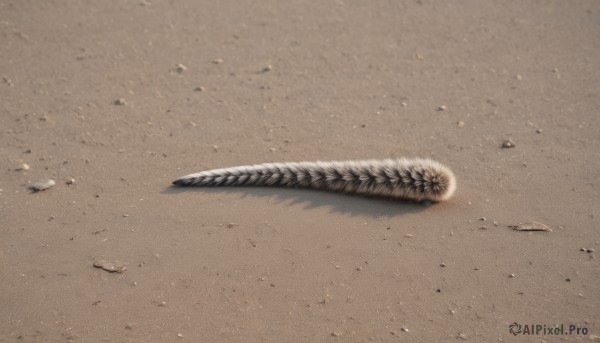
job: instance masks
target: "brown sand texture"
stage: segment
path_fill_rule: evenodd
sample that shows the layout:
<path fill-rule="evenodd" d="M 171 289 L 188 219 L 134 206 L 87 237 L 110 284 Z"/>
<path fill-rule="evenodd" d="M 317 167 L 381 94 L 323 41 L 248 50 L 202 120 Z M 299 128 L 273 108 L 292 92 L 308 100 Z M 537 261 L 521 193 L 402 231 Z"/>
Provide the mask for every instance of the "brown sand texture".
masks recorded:
<path fill-rule="evenodd" d="M 0 0 L 0 338 L 0 342 L 580 342 L 600 340 L 600 231 L 600 2 L 595 0 L 323 1 L 217 1 L 183 0 L 66 1 Z M 205 170 L 260 163 L 395 158 L 434 158 L 453 169 L 459 186 L 450 200 L 430 205 L 303 189 L 265 188 L 187 188 L 170 186 L 176 177 Z M 552 231 L 520 231 L 512 228 L 532 220 Z M 554 330 L 527 334 L 532 324 Z M 53 179 L 36 185 L 47 189 L 34 192 L 27 187 L 44 179 Z M 557 334 L 553 328 L 562 324 L 566 330 Z"/>

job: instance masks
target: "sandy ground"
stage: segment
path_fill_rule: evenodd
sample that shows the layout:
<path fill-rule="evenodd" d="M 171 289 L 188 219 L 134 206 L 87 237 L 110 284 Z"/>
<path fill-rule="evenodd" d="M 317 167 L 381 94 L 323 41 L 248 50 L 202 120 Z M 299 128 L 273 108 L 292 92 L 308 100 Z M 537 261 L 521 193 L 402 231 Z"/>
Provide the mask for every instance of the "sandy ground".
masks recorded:
<path fill-rule="evenodd" d="M 489 342 L 590 341 L 600 337 L 599 241 L 600 189 L 600 2 L 596 1 L 195 1 L 41 1 L 1 0 L 0 11 L 0 342 L 396 342 Z M 182 175 L 207 169 L 276 161 L 329 160 L 400 157 L 433 157 L 453 168 L 460 186 L 451 201 L 430 206 L 297 189 L 173 189 L 169 182 Z M 587 335 L 548 335 L 512 336 L 508 327 L 512 323 L 587 327 Z M 553 232 L 517 232 L 507 226 L 529 220 L 539 221 L 552 228 Z M 112 273 L 92 267 L 96 259 L 126 263 L 124 273 Z M 27 183 L 50 177 L 57 185 L 43 192 L 29 193 Z M 511 139 L 515 148 L 501 149 L 504 139 Z"/>

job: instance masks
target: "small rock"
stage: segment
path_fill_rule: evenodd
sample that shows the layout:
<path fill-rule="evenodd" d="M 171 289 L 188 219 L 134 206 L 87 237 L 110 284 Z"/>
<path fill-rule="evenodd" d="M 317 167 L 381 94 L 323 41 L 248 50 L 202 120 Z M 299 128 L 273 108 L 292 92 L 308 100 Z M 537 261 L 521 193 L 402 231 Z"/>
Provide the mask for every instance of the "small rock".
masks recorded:
<path fill-rule="evenodd" d="M 587 249 L 586 252 L 589 253 L 593 253 L 594 251 L 594 249 Z"/>
<path fill-rule="evenodd" d="M 580 248 L 580 251 L 584 252 L 587 250 L 584 248 Z"/>
<path fill-rule="evenodd" d="M 498 226 L 499 225 L 497 221 L 493 221 L 493 225 L 496 226 Z"/>
<path fill-rule="evenodd" d="M 11 87 L 15 86 L 14 85 L 11 79 L 5 76 L 2 77 L 2 78 L 4 82 L 5 82 L 7 86 Z"/>
<path fill-rule="evenodd" d="M 264 73 L 268 72 L 272 70 L 272 66 L 270 65 L 268 65 L 264 67 L 261 71 L 263 73 Z"/>
<path fill-rule="evenodd" d="M 510 273 L 509 278 L 514 278 L 515 276 L 515 274 L 511 274 Z"/>
<path fill-rule="evenodd" d="M 55 181 L 51 179 L 44 179 L 31 183 L 28 187 L 32 192 L 36 192 L 43 191 L 55 185 Z"/>
<path fill-rule="evenodd" d="M 108 262 L 104 260 L 98 260 L 94 262 L 93 266 L 97 268 L 100 268 L 111 273 L 121 273 L 125 271 L 126 269 L 125 265 L 122 263 L 117 261 L 113 262 Z"/>
<path fill-rule="evenodd" d="M 401 106 L 403 107 L 407 107 L 408 106 L 407 102 L 401 102 Z"/>
<path fill-rule="evenodd" d="M 17 171 L 26 171 L 30 169 L 30 166 L 28 164 L 24 163 L 21 166 L 15 169 Z"/>
<path fill-rule="evenodd" d="M 179 64 L 177 65 L 175 71 L 176 69 L 177 73 L 181 73 L 180 74 L 187 70 L 187 67 L 186 66 L 182 64 Z"/>
<path fill-rule="evenodd" d="M 437 110 L 440 111 L 444 111 L 448 108 L 447 107 L 446 105 L 443 105 L 439 106 Z"/>
<path fill-rule="evenodd" d="M 521 231 L 545 231 L 550 232 L 552 231 L 549 227 L 544 224 L 538 222 L 532 221 L 528 221 L 526 222 L 520 223 L 517 225 L 509 225 L 508 227 L 514 229 L 512 230 Z"/>
<path fill-rule="evenodd" d="M 458 121 L 457 124 L 458 127 L 461 128 L 465 126 L 465 123 L 462 121 Z"/>
<path fill-rule="evenodd" d="M 335 331 L 331 333 L 331 336 L 335 337 L 339 337 L 343 334 L 339 332 L 335 332 Z"/>
<path fill-rule="evenodd" d="M 445 263 L 441 263 L 440 266 L 441 267 L 446 267 L 446 264 Z"/>
<path fill-rule="evenodd" d="M 406 328 L 402 327 L 401 328 L 400 330 L 404 332 L 408 332 L 410 331 Z"/>
<path fill-rule="evenodd" d="M 195 88 L 194 91 L 201 92 L 205 91 L 206 90 L 205 87 L 201 86 L 199 86 Z"/>
<path fill-rule="evenodd" d="M 538 128 L 536 131 L 536 133 L 540 134 L 541 133 L 543 132 L 542 129 Z"/>
<path fill-rule="evenodd" d="M 522 80 L 522 76 L 520 75 L 516 75 L 516 79 L 518 80 Z"/>
<path fill-rule="evenodd" d="M 440 293 L 441 291 L 442 290 L 438 288 L 437 290 L 436 288 L 436 292 Z"/>
<path fill-rule="evenodd" d="M 115 99 L 114 104 L 119 106 L 123 106 L 127 104 L 125 100 L 126 99 L 120 98 L 116 100 Z"/>
<path fill-rule="evenodd" d="M 73 178 L 71 178 L 67 180 L 66 183 L 68 185 L 73 185 L 75 183 L 75 179 Z"/>
<path fill-rule="evenodd" d="M 572 280 L 570 278 L 566 278 L 565 280 L 566 282 L 570 282 Z"/>
<path fill-rule="evenodd" d="M 515 146 L 511 139 L 507 139 L 502 142 L 502 148 L 514 148 Z"/>
<path fill-rule="evenodd" d="M 223 64 L 224 62 L 224 60 L 220 58 L 218 58 L 212 61 L 214 62 L 212 63 L 217 64 Z"/>
<path fill-rule="evenodd" d="M 178 333 L 177 336 L 179 338 L 184 338 L 184 336 L 180 333 Z"/>
<path fill-rule="evenodd" d="M 477 218 L 482 221 L 486 221 L 486 218 L 484 217 L 479 217 L 481 218 Z"/>

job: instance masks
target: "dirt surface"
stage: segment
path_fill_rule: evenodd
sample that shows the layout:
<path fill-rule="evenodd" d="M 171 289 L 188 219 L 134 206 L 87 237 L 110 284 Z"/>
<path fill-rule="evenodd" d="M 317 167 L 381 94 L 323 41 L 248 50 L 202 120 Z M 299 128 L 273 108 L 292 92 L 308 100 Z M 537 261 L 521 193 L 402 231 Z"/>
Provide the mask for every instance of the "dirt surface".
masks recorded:
<path fill-rule="evenodd" d="M 194 1 L 33 1 L 1 0 L 0 9 L 0 342 L 396 342 L 489 342 L 590 341 L 600 337 L 599 241 L 600 173 L 600 1 Z M 169 187 L 174 178 L 202 170 L 265 162 L 403 157 L 433 157 L 455 170 L 459 189 L 450 201 L 430 206 L 306 190 L 257 188 L 213 189 L 182 189 Z M 508 325 L 573 325 L 587 329 L 587 335 L 511 335 Z M 552 232 L 520 232 L 507 227 L 531 220 L 547 225 Z M 56 181 L 53 187 L 33 194 L 27 184 L 48 178 Z"/>

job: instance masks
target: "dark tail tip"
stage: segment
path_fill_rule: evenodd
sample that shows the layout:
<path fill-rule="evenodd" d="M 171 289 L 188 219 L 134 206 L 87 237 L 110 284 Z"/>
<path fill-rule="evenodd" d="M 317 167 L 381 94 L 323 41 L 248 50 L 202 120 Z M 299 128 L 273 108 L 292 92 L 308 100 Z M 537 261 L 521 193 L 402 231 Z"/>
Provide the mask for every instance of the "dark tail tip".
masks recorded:
<path fill-rule="evenodd" d="M 178 180 L 174 180 L 172 183 L 172 185 L 179 186 L 184 186 L 185 183 L 184 183 L 182 179 L 176 179 Z"/>

